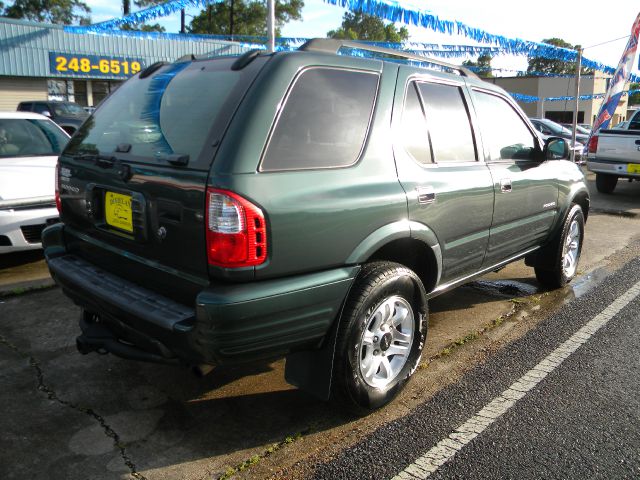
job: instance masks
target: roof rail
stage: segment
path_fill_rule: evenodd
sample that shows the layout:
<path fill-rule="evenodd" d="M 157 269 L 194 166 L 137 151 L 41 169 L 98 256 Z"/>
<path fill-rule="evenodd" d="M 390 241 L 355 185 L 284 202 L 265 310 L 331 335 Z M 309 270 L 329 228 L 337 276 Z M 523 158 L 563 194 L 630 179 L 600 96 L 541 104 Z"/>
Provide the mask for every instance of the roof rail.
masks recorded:
<path fill-rule="evenodd" d="M 460 76 L 478 78 L 476 74 L 464 67 L 457 65 L 451 64 L 438 60 L 399 50 L 380 47 L 373 45 L 356 41 L 336 39 L 315 38 L 308 41 L 298 49 L 302 51 L 310 51 L 332 53 L 337 54 L 340 49 L 344 47 L 385 54 L 417 61 L 424 62 L 443 67 L 459 72 Z"/>

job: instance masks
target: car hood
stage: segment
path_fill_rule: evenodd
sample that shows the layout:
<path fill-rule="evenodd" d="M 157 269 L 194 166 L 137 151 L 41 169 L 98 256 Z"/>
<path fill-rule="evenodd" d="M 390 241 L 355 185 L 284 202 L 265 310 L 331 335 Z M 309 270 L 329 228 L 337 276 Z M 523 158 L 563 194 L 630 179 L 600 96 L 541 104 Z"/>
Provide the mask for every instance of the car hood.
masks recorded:
<path fill-rule="evenodd" d="M 40 197 L 54 197 L 55 187 L 55 168 L 57 161 L 57 156 L 42 156 L 40 157 L 26 157 L 0 158 L 0 201 L 7 201 Z"/>

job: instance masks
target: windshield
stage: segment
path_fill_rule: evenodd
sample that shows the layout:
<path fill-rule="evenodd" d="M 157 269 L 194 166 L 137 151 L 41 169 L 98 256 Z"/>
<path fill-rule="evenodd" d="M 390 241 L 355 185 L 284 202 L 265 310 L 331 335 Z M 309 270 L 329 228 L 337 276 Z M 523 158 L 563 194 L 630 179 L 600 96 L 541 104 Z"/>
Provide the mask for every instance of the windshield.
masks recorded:
<path fill-rule="evenodd" d="M 125 83 L 97 109 L 93 116 L 80 128 L 64 154 L 95 153 L 126 152 L 142 162 L 156 162 L 169 155 L 188 155 L 192 164 L 198 157 L 215 120 L 240 77 L 241 72 L 231 70 L 230 65 L 235 59 L 226 58 L 204 62 L 184 62 L 167 65 L 146 78 L 135 77 Z"/>
<path fill-rule="evenodd" d="M 68 102 L 62 103 L 56 103 L 52 104 L 55 114 L 60 116 L 69 115 L 82 115 L 86 114 L 83 108 L 78 105 L 74 103 Z"/>
<path fill-rule="evenodd" d="M 69 137 L 51 122 L 47 120 L 27 119 L 0 119 L 0 158 L 24 156 L 44 156 L 59 155 L 68 142 Z"/>
<path fill-rule="evenodd" d="M 544 122 L 544 125 L 548 127 L 555 135 L 570 135 L 573 133 L 568 129 L 566 128 L 561 125 L 554 122 Z"/>

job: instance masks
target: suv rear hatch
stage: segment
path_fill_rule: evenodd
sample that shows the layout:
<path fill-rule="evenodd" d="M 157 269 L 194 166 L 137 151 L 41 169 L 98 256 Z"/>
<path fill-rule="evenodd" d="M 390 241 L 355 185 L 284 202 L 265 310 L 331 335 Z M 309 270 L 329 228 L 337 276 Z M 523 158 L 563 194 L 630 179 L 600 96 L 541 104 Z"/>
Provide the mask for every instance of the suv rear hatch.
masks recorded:
<path fill-rule="evenodd" d="M 236 109 L 267 58 L 259 57 L 243 69 L 233 69 L 234 56 L 206 60 L 179 62 L 159 67 L 155 66 L 128 81 L 103 103 L 72 139 L 60 158 L 58 173 L 58 183 L 66 240 L 69 251 L 108 271 L 183 303 L 192 303 L 196 293 L 209 283 L 206 252 L 204 207 L 208 172 L 218 146 Z"/>

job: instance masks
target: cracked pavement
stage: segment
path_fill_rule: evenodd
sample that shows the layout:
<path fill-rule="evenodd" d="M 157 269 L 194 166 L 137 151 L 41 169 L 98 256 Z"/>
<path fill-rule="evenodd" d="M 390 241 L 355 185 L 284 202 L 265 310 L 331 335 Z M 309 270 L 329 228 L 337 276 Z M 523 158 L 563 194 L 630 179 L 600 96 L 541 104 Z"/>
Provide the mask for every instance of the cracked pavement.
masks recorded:
<path fill-rule="evenodd" d="M 36 380 L 36 389 L 45 394 L 48 400 L 56 402 L 62 406 L 66 407 L 87 415 L 96 421 L 102 429 L 106 437 L 110 438 L 114 445 L 120 452 L 123 462 L 131 470 L 131 477 L 137 480 L 147 480 L 144 476 L 138 473 L 134 464 L 127 454 L 125 447 L 116 431 L 108 424 L 106 419 L 90 408 L 79 405 L 60 398 L 56 392 L 46 383 L 42 368 L 38 360 L 28 353 L 23 351 L 0 334 L 0 344 L 8 348 L 21 357 L 28 359 L 29 365 L 35 374 Z"/>

